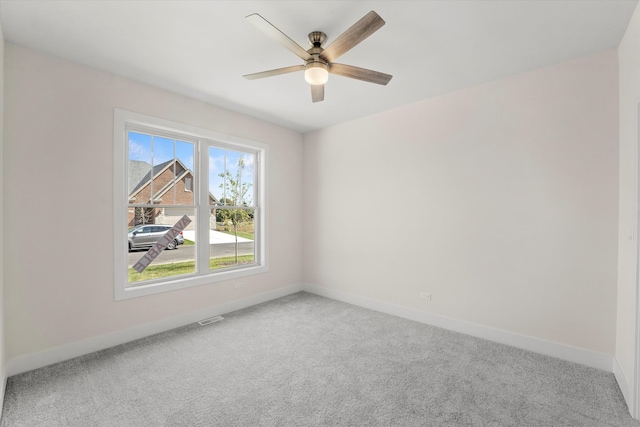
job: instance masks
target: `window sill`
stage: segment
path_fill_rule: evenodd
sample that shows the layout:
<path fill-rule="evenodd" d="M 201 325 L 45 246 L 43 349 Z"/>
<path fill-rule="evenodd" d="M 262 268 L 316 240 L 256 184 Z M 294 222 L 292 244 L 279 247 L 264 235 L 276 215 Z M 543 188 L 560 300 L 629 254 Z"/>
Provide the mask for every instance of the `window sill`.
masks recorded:
<path fill-rule="evenodd" d="M 194 275 L 186 276 L 169 281 L 165 279 L 159 283 L 144 283 L 137 286 L 124 286 L 116 288 L 115 300 L 117 301 L 182 289 L 189 287 L 205 285 L 265 273 L 269 271 L 268 266 L 264 265 L 257 265 L 253 267 L 248 267 L 236 270 L 222 271 L 218 271 L 212 274 L 195 276 Z"/>

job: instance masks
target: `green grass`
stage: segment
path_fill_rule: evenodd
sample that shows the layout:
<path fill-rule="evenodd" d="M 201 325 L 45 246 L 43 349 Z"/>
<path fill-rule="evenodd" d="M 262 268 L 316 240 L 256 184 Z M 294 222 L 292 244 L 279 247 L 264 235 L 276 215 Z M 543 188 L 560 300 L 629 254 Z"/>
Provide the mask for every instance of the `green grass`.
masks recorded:
<path fill-rule="evenodd" d="M 254 233 L 252 232 L 248 232 L 238 231 L 237 234 L 238 238 L 239 237 L 245 238 L 250 240 L 254 240 Z M 235 236 L 234 232 L 232 230 L 230 231 L 219 230 L 222 232 L 229 235 Z"/>
<path fill-rule="evenodd" d="M 132 268 L 128 268 L 129 283 L 140 282 L 160 278 L 190 274 L 195 272 L 195 261 L 189 261 L 185 262 L 155 265 L 147 267 L 141 274 Z M 254 255 L 240 255 L 236 264 L 234 256 L 228 257 L 210 259 L 210 269 L 213 270 L 251 263 L 254 262 Z"/>
<path fill-rule="evenodd" d="M 238 234 L 237 232 L 238 237 L 245 238 L 251 240 L 255 240 L 254 235 L 254 225 L 253 221 L 249 221 L 244 223 L 238 224 Z M 235 235 L 233 231 L 233 226 L 229 225 L 225 225 L 218 222 L 217 231 L 230 235 Z"/>

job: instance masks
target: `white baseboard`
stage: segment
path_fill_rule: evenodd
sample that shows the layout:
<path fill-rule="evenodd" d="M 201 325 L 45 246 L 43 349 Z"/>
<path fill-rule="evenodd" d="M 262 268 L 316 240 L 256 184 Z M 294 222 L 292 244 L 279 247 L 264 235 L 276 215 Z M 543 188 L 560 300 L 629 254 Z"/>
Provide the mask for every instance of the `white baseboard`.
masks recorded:
<path fill-rule="evenodd" d="M 0 376 L 0 380 L 3 382 L 0 385 L 0 421 L 2 420 L 1 416 L 3 409 L 4 400 L 6 388 L 7 379 L 8 375 L 6 373 L 6 369 L 3 365 L 1 368 Z"/>
<path fill-rule="evenodd" d="M 591 351 L 555 342 L 548 341 L 453 318 L 437 315 L 414 309 L 396 305 L 310 284 L 304 284 L 303 290 L 314 294 L 407 319 L 462 333 L 545 355 L 607 371 L 612 373 L 613 367 L 613 356 Z"/>
<path fill-rule="evenodd" d="M 633 390 L 625 375 L 616 358 L 614 356 L 613 361 L 613 373 L 619 386 L 631 414 L 633 415 L 635 407 L 633 396 Z"/>
<path fill-rule="evenodd" d="M 614 373 L 627 402 L 630 388 L 622 372 L 612 356 L 562 344 L 489 327 L 461 320 L 433 314 L 422 311 L 309 284 L 286 287 L 217 305 L 204 309 L 165 319 L 125 330 L 86 339 L 40 352 L 18 357 L 8 361 L 2 378 L 6 379 L 11 376 L 142 338 L 189 324 L 205 318 L 220 315 L 292 294 L 303 290 L 321 296 L 404 318 L 527 350 L 581 364 Z"/>
<path fill-rule="evenodd" d="M 8 361 L 5 373 L 5 378 L 35 369 L 111 347 L 190 324 L 206 318 L 224 314 L 299 292 L 303 289 L 301 285 L 294 285 L 209 307 L 205 309 L 187 313 L 125 330 L 94 337 L 53 348 L 40 352 L 18 357 Z"/>

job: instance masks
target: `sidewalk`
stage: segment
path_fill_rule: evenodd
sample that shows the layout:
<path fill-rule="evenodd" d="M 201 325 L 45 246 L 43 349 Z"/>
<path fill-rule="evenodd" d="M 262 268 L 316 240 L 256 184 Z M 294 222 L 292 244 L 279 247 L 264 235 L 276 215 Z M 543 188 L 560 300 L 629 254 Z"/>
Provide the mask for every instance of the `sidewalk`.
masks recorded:
<path fill-rule="evenodd" d="M 214 230 L 210 230 L 210 244 L 235 243 L 235 236 L 230 234 L 222 233 Z M 196 242 L 195 234 L 195 230 L 184 230 L 183 233 L 184 238 Z M 245 238 L 238 237 L 238 242 L 248 242 L 253 241 Z"/>

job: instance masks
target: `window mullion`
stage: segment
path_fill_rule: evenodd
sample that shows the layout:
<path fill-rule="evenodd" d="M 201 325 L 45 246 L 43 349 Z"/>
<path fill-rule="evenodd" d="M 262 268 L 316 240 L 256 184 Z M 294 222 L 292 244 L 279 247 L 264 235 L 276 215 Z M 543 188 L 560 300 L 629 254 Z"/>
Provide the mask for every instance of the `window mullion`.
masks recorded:
<path fill-rule="evenodd" d="M 176 192 L 177 182 L 177 163 L 174 163 L 172 167 L 173 168 L 173 172 L 172 181 L 173 183 L 171 191 L 172 195 L 172 204 L 177 204 Z M 178 159 L 177 152 L 177 146 L 176 148 L 177 143 L 175 139 L 173 141 L 173 155 L 174 159 Z"/>
<path fill-rule="evenodd" d="M 196 264 L 198 274 L 204 274 L 209 272 L 209 242 L 210 238 L 209 227 L 210 216 L 209 209 L 209 199 L 208 195 L 209 191 L 208 175 L 209 167 L 208 146 L 203 140 L 199 140 L 196 148 L 197 152 L 198 166 L 194 176 L 196 193 L 196 206 L 198 207 L 197 219 Z"/>

